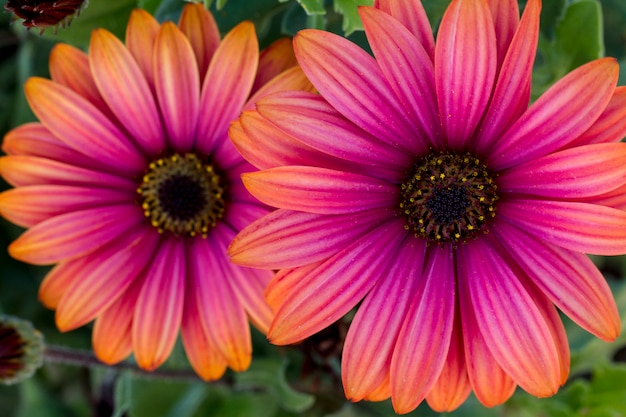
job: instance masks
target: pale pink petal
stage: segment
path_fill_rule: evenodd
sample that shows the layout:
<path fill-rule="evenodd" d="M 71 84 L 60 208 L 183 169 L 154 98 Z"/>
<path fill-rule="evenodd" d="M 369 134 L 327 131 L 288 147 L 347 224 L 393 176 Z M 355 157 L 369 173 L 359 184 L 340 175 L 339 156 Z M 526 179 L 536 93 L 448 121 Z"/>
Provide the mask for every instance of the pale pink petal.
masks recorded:
<path fill-rule="evenodd" d="M 381 225 L 367 235 L 350 244 L 302 277 L 292 290 L 282 294 L 282 302 L 268 334 L 269 340 L 275 344 L 283 345 L 297 342 L 327 327 L 345 314 L 359 302 L 384 274 L 397 249 L 396 243 L 406 234 L 400 221 L 393 220 Z"/>
<path fill-rule="evenodd" d="M 143 225 L 128 232 L 103 247 L 86 255 L 87 265 L 80 275 L 80 280 L 73 281 L 72 285 L 67 287 L 64 295 L 58 304 L 55 317 L 57 326 L 61 331 L 68 331 L 79 327 L 91 321 L 116 300 L 150 264 L 154 250 L 159 239 L 158 233 L 151 227 Z"/>
<path fill-rule="evenodd" d="M 397 20 L 385 13 L 374 8 L 360 7 L 359 11 L 369 43 L 375 55 L 377 62 L 393 90 L 408 113 L 414 126 L 414 135 L 405 139 L 416 141 L 415 148 L 416 153 L 422 154 L 431 146 L 436 146 L 441 138 L 441 129 L 438 112 L 435 85 L 434 67 L 431 58 L 408 29 L 398 24 Z"/>
<path fill-rule="evenodd" d="M 502 42 L 511 42 L 506 56 L 498 57 L 503 61 L 494 89 L 493 96 L 478 130 L 474 143 L 478 152 L 489 154 L 491 146 L 497 141 L 502 133 L 527 110 L 530 98 L 532 69 L 535 57 L 539 33 L 539 18 L 541 7 L 540 1 L 536 0 L 528 1 L 521 22 L 517 28 L 518 14 L 516 0 L 497 1 L 491 0 L 489 6 L 498 8 L 496 13 L 504 13 L 505 22 L 494 21 L 496 32 L 501 31 L 507 36 L 513 24 L 512 40 L 499 38 L 496 34 L 499 48 Z"/>
<path fill-rule="evenodd" d="M 220 33 L 214 18 L 212 14 L 200 3 L 192 4 L 184 6 L 178 24 L 178 26 L 188 39 L 193 49 L 197 62 L 200 78 L 203 81 L 210 62 L 220 42 Z"/>
<path fill-rule="evenodd" d="M 373 57 L 359 47 L 348 40 L 332 33 L 307 28 L 297 33 L 294 39 L 294 49 L 300 65 L 315 87 L 329 103 L 349 120 L 375 137 L 396 148 L 411 152 L 414 148 L 416 141 L 407 141 L 414 135 L 412 125 L 405 110 L 399 102 Z"/>
<path fill-rule="evenodd" d="M 131 12 L 126 31 L 126 44 L 128 49 L 134 57 L 151 87 L 154 87 L 154 73 L 153 60 L 154 42 L 159 31 L 160 26 L 156 19 L 146 11 L 142 9 L 135 9 Z"/>
<path fill-rule="evenodd" d="M 406 413 L 416 408 L 436 383 L 445 364 L 450 345 L 455 313 L 455 270 L 453 250 L 451 247 L 443 248 L 432 246 L 427 251 L 424 269 L 419 278 L 418 288 L 405 316 L 406 319 L 401 329 L 393 354 L 390 367 L 392 402 L 395 412 Z"/>
<path fill-rule="evenodd" d="M 162 26 L 155 40 L 154 69 L 155 81 L 155 87 L 163 119 L 168 145 L 178 152 L 188 152 L 193 148 L 199 109 L 200 82 L 195 55 L 190 42 L 173 22 L 166 22 Z"/>
<path fill-rule="evenodd" d="M 190 285 L 193 286 L 197 302 L 201 306 L 198 313 L 203 327 L 227 363 L 229 367 L 236 371 L 242 371 L 248 368 L 251 360 L 251 354 L 252 348 L 249 327 L 245 311 L 230 283 L 230 268 L 224 255 L 222 245 L 205 239 L 198 238 L 193 240 L 189 250 L 188 260 Z M 225 233 L 225 229 L 219 230 L 220 225 L 214 232 L 217 240 L 220 233 Z"/>
<path fill-rule="evenodd" d="M 520 230 L 502 222 L 494 229 L 494 233 L 505 247 L 509 247 L 511 254 L 538 288 L 549 297 L 554 304 L 580 326 L 603 340 L 612 341 L 617 337 L 621 328 L 619 313 L 609 286 L 599 270 L 588 257 L 582 254 L 562 249 L 556 246 L 547 244 L 542 240 L 531 237 Z"/>
<path fill-rule="evenodd" d="M 395 184 L 362 175 L 314 167 L 294 166 L 296 167 L 277 167 L 262 171 L 247 173 L 242 176 L 243 183 L 252 195 L 264 203 L 274 207 L 321 214 L 333 214 L 348 213 L 384 207 L 392 207 L 397 200 L 398 190 Z"/>
<path fill-rule="evenodd" d="M 24 232 L 19 238 L 9 245 L 9 253 L 15 258 L 25 262 L 39 265 L 52 264 L 62 260 L 71 259 L 90 252 L 126 233 L 129 229 L 143 221 L 143 217 L 140 210 L 131 204 L 107 206 L 72 212 L 54 217 L 40 223 Z"/>
<path fill-rule="evenodd" d="M 348 331 L 341 360 L 343 385 L 346 397 L 352 401 L 359 401 L 370 395 L 374 391 L 387 379 L 392 355 L 400 329 L 404 322 L 407 310 L 415 295 L 417 284 L 421 279 L 425 249 L 425 244 L 409 235 L 398 245 L 399 249 L 395 257 L 397 261 L 392 263 L 385 275 L 378 282 L 360 305 Z M 393 304 L 388 303 L 393 299 Z"/>
<path fill-rule="evenodd" d="M 389 14 L 405 26 L 416 38 L 427 53 L 432 61 L 434 57 L 435 43 L 429 20 L 425 10 L 420 0 L 377 0 L 375 6 Z"/>
<path fill-rule="evenodd" d="M 540 156 L 545 155 L 563 147 L 585 132 L 598 118 L 604 110 L 612 97 L 618 77 L 619 68 L 614 58 L 604 58 L 593 61 L 578 68 L 559 80 L 534 103 L 499 139 L 489 150 L 487 164 L 492 169 L 501 170 Z"/>
<path fill-rule="evenodd" d="M 555 394 L 561 382 L 561 373 L 559 355 L 551 330 L 541 311 L 519 281 L 515 273 L 495 249 L 496 242 L 485 236 L 457 249 L 463 259 L 458 268 L 465 268 L 468 274 L 459 279 L 467 280 L 463 287 L 469 289 L 470 301 L 482 335 L 489 349 L 500 365 L 511 378 L 526 391 L 538 397 L 546 397 Z"/>
<path fill-rule="evenodd" d="M 153 261 L 149 268 L 137 299 L 132 322 L 132 342 L 136 360 L 139 367 L 146 370 L 153 370 L 160 366 L 169 356 L 174 346 L 181 325 L 185 293 L 185 240 L 165 239 L 160 244 L 154 255 Z"/>
<path fill-rule="evenodd" d="M 439 29 L 435 52 L 435 80 L 441 121 L 447 147 L 462 149 L 466 147 L 485 112 L 490 98 L 496 74 L 497 54 L 494 27 L 490 12 L 485 1 L 471 1 L 453 0 L 443 16 Z"/>
<path fill-rule="evenodd" d="M 117 204 L 134 201 L 135 196 L 124 190 L 102 189 L 91 187 L 78 187 L 59 185 L 34 185 L 10 189 L 0 194 L 0 215 L 12 222 L 23 227 L 30 227 L 47 219 L 67 212 L 86 209 L 104 205 Z"/>
<path fill-rule="evenodd" d="M 100 111 L 92 104 L 69 88 L 46 79 L 36 77 L 32 77 L 25 83 L 25 90 L 26 96 L 32 110 L 42 123 L 56 136 L 75 150 L 92 157 L 96 154 L 100 161 L 123 173 L 137 174 L 143 170 L 146 162 L 140 153 L 126 136 Z"/>
<path fill-rule="evenodd" d="M 604 111 L 591 127 L 580 136 L 569 144 L 569 146 L 577 146 L 595 143 L 618 142 L 626 137 L 626 86 L 618 86 Z"/>
<path fill-rule="evenodd" d="M 498 191 L 504 193 L 513 192 L 518 193 L 544 196 L 556 199 L 569 199 L 591 197 L 611 191 L 626 184 L 626 172 L 622 169 L 626 164 L 626 143 L 604 143 L 570 148 L 528 161 L 503 172 L 497 177 Z"/>
<path fill-rule="evenodd" d="M 209 154 L 227 131 L 229 123 L 239 115 L 249 95 L 257 71 L 259 55 L 257 38 L 255 33 L 254 26 L 251 22 L 242 22 L 234 28 L 224 37 L 211 62 L 202 87 L 200 106 L 206 116 L 200 118 L 198 122 L 196 148 L 200 153 Z"/>
<path fill-rule="evenodd" d="M 588 203 L 561 201 L 551 201 L 517 198 L 513 200 L 500 201 L 497 207 L 497 215 L 540 240 L 544 240 L 552 244 L 577 252 L 604 255 L 618 255 L 623 254 L 626 247 L 626 213 L 620 210 Z"/>
<path fill-rule="evenodd" d="M 487 0 L 492 16 L 494 24 L 498 54 L 498 69 L 502 62 L 512 41 L 517 28 L 520 21 L 519 16 L 519 9 L 517 0 Z M 531 8 L 541 2 L 533 0 L 527 3 L 525 10 L 526 12 L 529 3 L 535 3 Z M 532 39 L 528 39 L 528 44 L 534 46 Z"/>
<path fill-rule="evenodd" d="M 265 269 L 281 269 L 304 265 L 327 258 L 375 227 L 386 214 L 384 210 L 375 210 L 335 215 L 323 215 L 299 212 L 290 210 L 276 210 L 246 227 L 237 235 L 230 245 L 229 252 L 232 262 L 246 266 Z"/>
<path fill-rule="evenodd" d="M 150 87 L 138 64 L 123 43 L 111 33 L 102 29 L 98 29 L 93 32 L 90 45 L 89 60 L 94 79 L 100 93 L 109 107 L 130 134 L 135 142 L 151 157 L 155 157 L 165 150 L 165 142 L 161 122 L 161 118 Z"/>

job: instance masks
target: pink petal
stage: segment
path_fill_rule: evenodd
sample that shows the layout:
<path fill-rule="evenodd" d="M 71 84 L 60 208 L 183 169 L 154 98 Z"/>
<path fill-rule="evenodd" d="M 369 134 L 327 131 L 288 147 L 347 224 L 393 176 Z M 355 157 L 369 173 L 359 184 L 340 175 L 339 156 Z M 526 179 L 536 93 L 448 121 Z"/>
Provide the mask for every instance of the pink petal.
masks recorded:
<path fill-rule="evenodd" d="M 626 164 L 626 144 L 620 143 L 605 143 L 571 148 L 534 159 L 516 166 L 500 174 L 497 180 L 498 190 L 504 193 L 512 192 L 550 197 L 556 199 L 566 199 L 590 197 L 609 192 L 623 185 L 626 181 L 626 172 L 622 169 Z"/>
<path fill-rule="evenodd" d="M 376 227 L 381 218 L 390 217 L 384 210 L 374 210 L 334 215 L 322 215 L 286 210 L 276 210 L 246 227 L 237 235 L 230 245 L 229 252 L 232 262 L 250 267 L 266 269 L 281 269 L 304 265 L 327 258 Z"/>
<path fill-rule="evenodd" d="M 490 149 L 487 164 L 491 169 L 501 170 L 540 156 L 550 153 L 567 145 L 592 126 L 604 110 L 612 97 L 618 77 L 618 66 L 614 58 L 604 58 L 593 61 L 578 68 L 559 80 L 534 103 L 500 138 Z"/>
<path fill-rule="evenodd" d="M 425 250 L 424 243 L 408 235 L 406 240 L 402 242 L 396 256 L 397 261 L 391 264 L 385 276 L 380 279 L 359 307 L 348 331 L 341 361 L 342 369 L 341 373 L 346 397 L 352 401 L 360 401 L 372 393 L 388 377 L 392 354 L 409 306 L 416 295 L 417 283 L 420 282 Z"/>
<path fill-rule="evenodd" d="M 302 91 L 311 93 L 315 93 L 315 89 L 299 66 L 296 66 L 288 69 L 274 77 L 265 84 L 261 86 L 258 90 L 254 90 L 253 94 L 244 105 L 243 110 L 250 110 L 254 108 L 257 101 L 268 95 L 283 91 Z"/>
<path fill-rule="evenodd" d="M 155 40 L 154 69 L 156 91 L 164 123 L 168 144 L 178 152 L 188 152 L 193 148 L 199 109 L 200 89 L 200 79 L 197 69 L 197 65 L 193 49 L 187 38 L 172 22 L 166 22 L 162 26 Z"/>
<path fill-rule="evenodd" d="M 420 0 L 377 0 L 375 6 L 381 10 L 389 14 L 409 29 L 429 56 L 432 62 L 434 57 L 435 43 L 434 38 L 429 20 L 424 8 Z"/>
<path fill-rule="evenodd" d="M 494 232 L 504 246 L 510 248 L 509 252 L 538 288 L 549 297 L 556 306 L 579 325 L 603 340 L 612 341 L 617 337 L 621 328 L 619 313 L 610 289 L 606 281 L 598 269 L 588 257 L 582 254 L 568 251 L 534 238 L 516 228 L 502 222 Z"/>
<path fill-rule="evenodd" d="M 32 77 L 25 84 L 25 93 L 31 108 L 35 114 L 52 133 L 75 150 L 91 157 L 96 156 L 102 162 L 114 169 L 125 173 L 136 174 L 144 169 L 146 161 L 124 134 L 101 112 L 92 104 L 67 87 L 42 78 Z"/>
<path fill-rule="evenodd" d="M 381 225 L 367 235 L 357 240 L 335 255 L 319 265 L 301 278 L 292 291 L 283 293 L 280 298 L 284 301 L 278 310 L 268 334 L 269 339 L 272 343 L 281 345 L 297 342 L 327 327 L 345 314 L 359 302 L 383 275 L 398 249 L 397 242 L 402 240 L 406 233 L 399 221 L 391 221 Z"/>
<path fill-rule="evenodd" d="M 300 65 L 315 87 L 330 104 L 348 119 L 367 132 L 395 148 L 410 152 L 414 150 L 415 142 L 406 140 L 415 136 L 406 111 L 402 107 L 375 60 L 365 51 L 348 40 L 335 34 L 311 29 L 298 32 L 294 39 L 294 49 Z"/>
<path fill-rule="evenodd" d="M 207 117 L 201 117 L 198 122 L 196 147 L 200 153 L 210 154 L 216 143 L 227 131 L 229 123 L 239 115 L 249 95 L 257 71 L 259 55 L 257 39 L 252 22 L 242 22 L 234 28 L 224 37 L 211 62 L 202 87 L 200 107 L 205 113 Z"/>
<path fill-rule="evenodd" d="M 275 207 L 320 214 L 332 214 L 349 213 L 371 209 L 393 206 L 398 197 L 398 190 L 396 185 L 380 180 L 356 174 L 314 167 L 295 166 L 297 167 L 277 167 L 262 171 L 253 172 L 242 175 L 244 184 L 251 194 L 265 204 Z"/>
<path fill-rule="evenodd" d="M 576 252 L 604 255 L 620 255 L 624 253 L 626 246 L 626 213 L 612 208 L 586 203 L 562 201 L 549 201 L 530 199 L 517 199 L 509 201 L 500 201 L 497 207 L 497 215 L 539 239 Z"/>
<path fill-rule="evenodd" d="M 500 68 L 502 62 L 512 41 L 517 28 L 520 21 L 519 16 L 519 9 L 517 0 L 487 0 L 492 16 L 495 30 L 498 54 L 498 68 Z M 532 0 L 534 4 L 530 8 L 538 5 L 539 1 Z M 527 43 L 534 46 L 534 44 L 530 38 Z M 528 3 L 526 4 L 525 12 L 528 8 Z"/>
<path fill-rule="evenodd" d="M 238 232 L 251 223 L 272 211 L 266 206 L 258 204 L 254 204 L 246 202 L 231 201 L 227 203 L 228 208 L 222 221 L 230 226 L 233 231 Z"/>
<path fill-rule="evenodd" d="M 515 273 L 493 247 L 495 242 L 487 240 L 487 235 L 466 246 L 461 246 L 458 250 L 462 260 L 460 267 L 467 270 L 466 282 L 463 287 L 469 289 L 470 301 L 482 334 L 489 349 L 505 372 L 519 385 L 530 394 L 540 397 L 546 397 L 555 394 L 561 382 L 561 374 L 559 353 L 550 329 L 541 311 L 519 281 Z"/>
<path fill-rule="evenodd" d="M 40 302 L 46 307 L 50 309 L 56 309 L 59 302 L 65 293 L 76 281 L 81 279 L 82 275 L 86 268 L 88 263 L 87 257 L 81 257 L 79 258 L 61 262 L 52 268 L 43 280 L 39 288 L 39 292 L 38 297 Z"/>
<path fill-rule="evenodd" d="M 259 65 L 256 77 L 251 91 L 254 93 L 274 78 L 284 71 L 297 65 L 297 61 L 293 51 L 292 40 L 288 38 L 279 38 L 261 52 L 259 58 Z"/>
<path fill-rule="evenodd" d="M 615 90 L 613 95 L 603 112 L 590 128 L 572 142 L 569 146 L 576 146 L 596 143 L 617 142 L 621 141 L 626 135 L 626 86 L 618 86 Z"/>
<path fill-rule="evenodd" d="M 196 58 L 200 77 L 200 80 L 203 80 L 215 51 L 218 47 L 220 42 L 220 33 L 214 18 L 212 14 L 201 4 L 195 4 L 186 4 L 182 11 L 178 24 L 178 26 L 188 39 L 191 45 Z"/>
<path fill-rule="evenodd" d="M 58 305 L 55 316 L 57 327 L 62 331 L 68 331 L 79 327 L 91 321 L 117 299 L 133 282 L 151 261 L 154 250 L 159 239 L 158 235 L 153 229 L 142 226 L 129 231 L 124 235 L 105 246 L 87 255 L 88 260 L 85 268 L 80 272 L 81 279 L 73 281 L 72 285 L 67 287 L 64 295 Z"/>
<path fill-rule="evenodd" d="M 398 24 L 397 20 L 385 13 L 376 9 L 362 6 L 359 11 L 367 36 L 369 44 L 373 51 L 377 61 L 389 84 L 408 113 L 410 119 L 414 125 L 414 135 L 406 139 L 417 139 L 415 146 L 416 153 L 421 154 L 426 153 L 428 146 L 435 146 L 440 142 L 441 130 L 438 113 L 435 86 L 434 66 L 431 58 L 408 29 Z"/>
<path fill-rule="evenodd" d="M 30 227 L 47 219 L 67 212 L 92 208 L 104 205 L 115 204 L 134 201 L 135 196 L 124 190 L 117 190 L 67 186 L 61 185 L 34 185 L 10 189 L 0 194 L 0 214 L 11 222 L 23 227 Z"/>
<path fill-rule="evenodd" d="M 485 1 L 468 1 L 454 0 L 447 9 L 440 24 L 435 51 L 435 79 L 440 115 L 447 146 L 456 149 L 464 149 L 472 137 L 477 126 L 483 116 L 490 98 L 495 78 L 497 62 L 496 41 L 491 14 Z"/>
<path fill-rule="evenodd" d="M 244 309 L 238 300 L 237 296 L 230 283 L 230 268 L 220 243 L 199 238 L 194 239 L 190 247 L 188 259 L 189 271 L 189 283 L 193 286 L 197 303 L 202 306 L 198 312 L 203 327 L 227 363 L 229 367 L 236 371 L 242 371 L 248 368 L 251 360 L 251 352 L 252 348 L 248 323 Z M 215 229 L 216 239 L 219 234 L 226 231 Z"/>
<path fill-rule="evenodd" d="M 146 273 L 146 277 L 136 302 L 132 325 L 132 342 L 136 360 L 139 367 L 146 370 L 154 370 L 168 358 L 174 346 L 181 323 L 184 303 L 186 270 L 185 263 L 185 244 L 184 240 L 164 239 L 160 243 L 154 255 L 153 261 Z"/>
<path fill-rule="evenodd" d="M 397 343 L 393 353 L 390 370 L 393 409 L 398 413 L 405 413 L 415 409 L 437 382 L 445 363 L 450 344 L 455 314 L 455 278 L 453 249 L 447 248 L 431 247 L 427 252 L 425 265 L 419 281 L 417 290 L 406 315 L 406 319 L 399 334 Z"/>
<path fill-rule="evenodd" d="M 122 43 L 111 33 L 102 29 L 94 30 L 91 38 L 89 58 L 94 79 L 99 91 L 109 107 L 140 147 L 147 152 L 150 157 L 155 157 L 164 151 L 165 143 L 161 123 L 161 118 L 149 85 L 139 66 L 131 54 Z"/>
<path fill-rule="evenodd" d="M 125 37 L 127 47 L 137 62 L 144 76 L 152 88 L 154 85 L 154 73 L 153 60 L 154 42 L 159 31 L 160 26 L 156 19 L 146 11 L 142 9 L 134 9 L 131 13 L 128 23 Z"/>
<path fill-rule="evenodd" d="M 498 59 L 503 60 L 493 94 L 492 98 L 475 139 L 476 150 L 480 153 L 489 154 L 490 149 L 504 131 L 522 115 L 528 107 L 530 97 L 532 72 L 538 40 L 541 4 L 538 0 L 527 2 L 521 22 L 518 28 L 517 0 L 507 1 L 507 6 L 502 6 L 502 1 L 491 0 L 490 7 L 497 7 L 497 13 L 505 13 L 502 17 L 506 21 L 496 23 L 496 31 L 507 32 L 502 34 L 507 37 L 513 23 L 518 29 L 511 34 L 512 40 L 507 40 L 496 37 L 501 48 L 500 42 L 511 42 L 507 53 Z"/>
<path fill-rule="evenodd" d="M 72 212 L 57 216 L 42 222 L 24 232 L 19 238 L 9 245 L 9 253 L 15 258 L 25 262 L 40 265 L 52 264 L 62 260 L 74 258 L 88 253 L 115 239 L 125 233 L 131 228 L 143 221 L 140 209 L 126 203 L 125 205 L 107 206 Z"/>

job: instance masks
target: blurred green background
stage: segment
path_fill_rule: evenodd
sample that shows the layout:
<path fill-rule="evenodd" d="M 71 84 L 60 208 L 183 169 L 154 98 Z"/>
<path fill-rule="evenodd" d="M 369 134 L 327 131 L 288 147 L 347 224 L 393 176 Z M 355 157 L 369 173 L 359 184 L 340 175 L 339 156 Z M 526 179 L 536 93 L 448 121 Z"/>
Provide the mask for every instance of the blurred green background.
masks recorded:
<path fill-rule="evenodd" d="M 344 399 L 339 373 L 339 358 L 348 322 L 340 322 L 296 347 L 273 347 L 258 333 L 253 334 L 255 358 L 250 371 L 240 374 L 227 373 L 221 382 L 210 384 L 200 383 L 189 369 L 180 345 L 162 369 L 170 378 L 149 377 L 126 368 L 85 367 L 54 363 L 45 364 L 34 377 L 16 386 L 0 386 L 0 417 L 95 417 L 304 416 L 318 417 L 385 416 L 394 414 L 389 402 L 351 404 Z M 0 134 L 34 118 L 24 99 L 21 85 L 32 75 L 48 76 L 47 60 L 51 47 L 57 42 L 66 42 L 86 49 L 91 30 L 96 27 L 108 28 L 122 38 L 130 11 L 136 7 L 146 8 L 160 20 L 176 20 L 184 4 L 183 0 L 90 0 L 89 5 L 68 28 L 48 29 L 41 37 L 37 30 L 27 31 L 7 13 L 0 13 Z M 622 335 L 614 344 L 602 343 L 565 319 L 572 352 L 572 370 L 570 380 L 557 395 L 549 399 L 536 399 L 519 390 L 506 405 L 486 410 L 472 397 L 451 416 L 564 416 L 611 417 L 626 416 L 626 336 Z M 534 72 L 533 93 L 534 99 L 570 70 L 590 60 L 606 55 L 617 57 L 621 64 L 620 84 L 626 84 L 626 0 L 544 0 L 540 44 Z M 244 18 L 254 21 L 262 47 L 281 36 L 290 36 L 303 27 L 324 28 L 347 36 L 367 49 L 355 6 L 373 2 L 354 0 L 214 0 L 210 6 L 223 34 Z M 88 326 L 62 335 L 55 329 L 53 312 L 44 309 L 37 300 L 38 286 L 47 269 L 23 264 L 10 259 L 4 248 L 21 233 L 19 229 L 0 218 L 0 312 L 28 319 L 44 334 L 48 343 L 89 351 L 91 330 Z M 626 257 L 594 258 L 609 281 L 622 314 L 622 321 L 626 322 Z M 435 28 L 449 0 L 422 0 Z M 425 404 L 409 415 L 436 416 Z M 0 180 L 0 190 L 9 187 Z"/>

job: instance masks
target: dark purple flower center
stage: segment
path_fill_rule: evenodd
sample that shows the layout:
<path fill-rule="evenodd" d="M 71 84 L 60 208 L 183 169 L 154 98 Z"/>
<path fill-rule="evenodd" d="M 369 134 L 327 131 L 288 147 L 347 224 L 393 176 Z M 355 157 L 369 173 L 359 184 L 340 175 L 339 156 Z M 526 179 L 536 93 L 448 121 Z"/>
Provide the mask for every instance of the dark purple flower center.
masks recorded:
<path fill-rule="evenodd" d="M 444 152 L 429 155 L 415 164 L 413 172 L 401 186 L 401 200 L 400 207 L 407 220 L 406 229 L 413 231 L 416 237 L 421 237 L 438 244 L 463 242 L 485 230 L 485 226 L 495 215 L 495 203 L 498 199 L 496 185 L 486 167 L 480 160 L 470 154 L 458 155 L 454 153 Z"/>
<path fill-rule="evenodd" d="M 160 233 L 170 232 L 176 235 L 191 236 L 199 235 L 206 237 L 209 229 L 215 226 L 218 220 L 223 217 L 225 204 L 223 196 L 224 188 L 220 177 L 215 171 L 212 165 L 204 163 L 193 153 L 182 155 L 174 154 L 169 157 L 159 159 L 151 163 L 137 191 L 140 196 L 140 202 L 146 216 L 154 227 L 158 229 Z"/>

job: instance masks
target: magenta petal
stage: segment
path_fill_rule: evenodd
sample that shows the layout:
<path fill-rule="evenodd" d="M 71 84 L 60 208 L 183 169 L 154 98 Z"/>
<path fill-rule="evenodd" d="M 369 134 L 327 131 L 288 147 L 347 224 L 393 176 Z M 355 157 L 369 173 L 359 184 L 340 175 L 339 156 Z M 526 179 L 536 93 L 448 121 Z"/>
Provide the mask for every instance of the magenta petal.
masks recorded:
<path fill-rule="evenodd" d="M 480 327 L 480 331 L 491 352 L 503 369 L 525 390 L 534 395 L 542 397 L 553 395 L 561 384 L 561 376 L 559 354 L 549 327 L 546 322 L 541 311 L 519 281 L 515 273 L 493 247 L 486 236 L 466 246 L 458 247 L 462 268 L 466 268 L 467 272 L 465 287 L 469 289 L 472 307 Z"/>
<path fill-rule="evenodd" d="M 612 341 L 618 336 L 621 327 L 619 314 L 611 291 L 606 281 L 598 269 L 586 255 L 565 250 L 532 237 L 518 229 L 503 222 L 494 231 L 504 246 L 510 248 L 510 253 L 530 278 L 550 299 L 556 306 L 579 325 L 603 340 Z"/>
<path fill-rule="evenodd" d="M 434 246 L 427 251 L 425 268 L 420 279 L 419 287 L 406 315 L 406 319 L 401 329 L 391 362 L 391 380 L 392 400 L 395 411 L 403 413 L 412 410 L 423 400 L 437 381 L 445 363 L 450 344 L 455 314 L 455 269 L 453 251 L 450 247 L 444 249 Z"/>
<path fill-rule="evenodd" d="M 435 52 L 435 79 L 440 115 L 447 146 L 456 149 L 464 149 L 472 137 L 477 126 L 483 116 L 490 98 L 496 73 L 497 55 L 492 17 L 486 3 L 482 1 L 453 1 L 444 14 L 439 29 Z"/>
<path fill-rule="evenodd" d="M 623 254 L 626 247 L 626 213 L 619 210 L 594 204 L 575 202 L 514 199 L 516 200 L 499 202 L 497 216 L 502 216 L 505 220 L 539 239 L 576 252 L 604 255 L 618 255 Z"/>
<path fill-rule="evenodd" d="M 266 170 L 243 174 L 242 179 L 249 192 L 262 202 L 274 207 L 321 214 L 337 214 L 354 212 L 383 207 L 393 207 L 397 200 L 398 190 L 395 184 L 362 175 L 314 167 L 290 166 L 273 168 Z"/>
<path fill-rule="evenodd" d="M 406 113 L 402 107 L 375 60 L 365 51 L 348 40 L 331 33 L 311 29 L 298 32 L 294 39 L 294 49 L 300 65 L 315 87 L 330 104 L 348 119 L 372 135 L 396 148 L 411 152 L 415 144 L 405 139 L 413 137 L 414 131 Z"/>
<path fill-rule="evenodd" d="M 357 240 L 335 255 L 319 265 L 302 278 L 293 290 L 283 294 L 283 302 L 278 311 L 267 337 L 275 344 L 288 344 L 297 342 L 321 330 L 336 321 L 357 304 L 386 272 L 389 263 L 395 256 L 397 249 L 397 243 L 407 233 L 398 220 L 383 224 L 365 236 Z"/>
<path fill-rule="evenodd" d="M 570 144 L 570 146 L 577 146 L 595 143 L 618 142 L 622 140 L 626 135 L 626 86 L 620 86 L 615 89 L 613 96 L 606 107 L 604 111 L 592 126 L 579 137 Z"/>
<path fill-rule="evenodd" d="M 498 54 L 498 67 L 499 69 L 503 60 L 511 43 L 519 23 L 519 9 L 517 0 L 488 0 L 487 2 L 491 11 L 495 30 Z M 529 3 L 534 3 L 531 7 L 536 6 L 539 2 L 534 0 Z M 527 39 L 528 45 L 533 45 L 532 39 Z M 526 5 L 525 12 L 528 8 L 528 4 Z"/>

